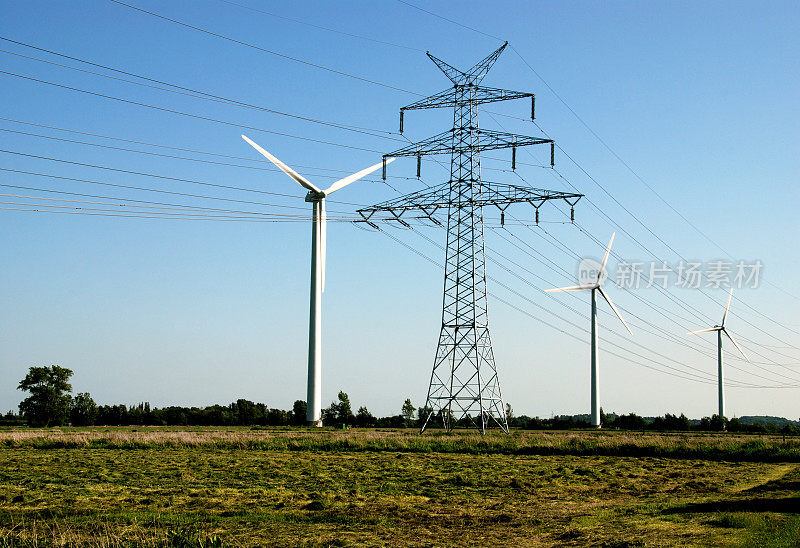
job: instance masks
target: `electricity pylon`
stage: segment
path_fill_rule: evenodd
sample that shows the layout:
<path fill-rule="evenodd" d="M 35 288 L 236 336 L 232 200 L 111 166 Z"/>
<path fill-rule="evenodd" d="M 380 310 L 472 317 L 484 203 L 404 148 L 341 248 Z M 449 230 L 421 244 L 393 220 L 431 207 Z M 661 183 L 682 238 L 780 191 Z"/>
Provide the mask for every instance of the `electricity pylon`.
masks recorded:
<path fill-rule="evenodd" d="M 512 148 L 512 167 L 515 167 L 516 147 L 549 143 L 553 165 L 554 144 L 552 140 L 481 129 L 478 125 L 478 104 L 530 97 L 532 119 L 534 94 L 485 87 L 480 84 L 508 43 L 506 43 L 467 71 L 461 71 L 428 53 L 429 57 L 453 84 L 451 88 L 403 107 L 400 112 L 400 129 L 402 133 L 404 112 L 408 110 L 453 107 L 453 129 L 384 155 L 384 161 L 397 157 L 416 157 L 418 176 L 423 155 L 450 154 L 450 179 L 442 184 L 359 210 L 362 220 L 377 228 L 376 220 L 392 220 L 409 227 L 403 217 L 406 212 L 419 211 L 434 223 L 442 225 L 435 215 L 438 210 L 447 210 L 447 238 L 442 323 L 425 408 L 427 412 L 421 431 L 425 430 L 432 416 L 439 415 L 446 430 L 453 428 L 456 422 L 466 417 L 483 433 L 492 422 L 508 433 L 508 425 L 489 333 L 484 246 L 483 207 L 491 204 L 501 210 L 501 223 L 506 209 L 513 203 L 527 202 L 535 208 L 538 222 L 538 210 L 547 200 L 562 199 L 573 207 L 582 195 L 505 184 L 481 180 L 480 151 Z"/>

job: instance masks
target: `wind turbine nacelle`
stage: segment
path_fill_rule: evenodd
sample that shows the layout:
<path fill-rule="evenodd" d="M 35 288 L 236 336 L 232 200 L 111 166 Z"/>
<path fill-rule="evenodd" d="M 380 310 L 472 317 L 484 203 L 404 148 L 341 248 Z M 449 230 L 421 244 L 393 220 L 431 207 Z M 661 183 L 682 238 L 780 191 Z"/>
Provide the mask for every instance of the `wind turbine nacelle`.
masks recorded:
<path fill-rule="evenodd" d="M 320 195 L 320 194 L 310 190 L 305 197 L 305 201 L 308 202 L 316 202 L 320 200 L 320 199 L 324 197 L 324 195 Z"/>
<path fill-rule="evenodd" d="M 580 261 L 578 268 L 578 283 L 581 285 L 589 285 L 598 283 L 598 277 L 601 271 L 602 267 L 601 263 L 592 259 L 587 258 Z M 605 271 L 600 278 L 600 284 L 607 277 L 607 273 Z"/>

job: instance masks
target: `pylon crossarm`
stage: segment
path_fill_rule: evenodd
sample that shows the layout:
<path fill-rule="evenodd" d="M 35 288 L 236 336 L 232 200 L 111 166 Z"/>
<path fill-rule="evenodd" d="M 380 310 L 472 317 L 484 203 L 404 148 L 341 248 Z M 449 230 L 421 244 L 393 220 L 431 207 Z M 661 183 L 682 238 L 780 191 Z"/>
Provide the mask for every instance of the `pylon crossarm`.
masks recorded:
<path fill-rule="evenodd" d="M 467 75 L 469 78 L 471 83 L 478 84 L 487 74 L 497 60 L 499 56 L 507 46 L 508 42 L 507 41 L 492 53 L 482 60 L 477 63 L 467 71 Z"/>
<path fill-rule="evenodd" d="M 468 99 L 464 99 L 464 94 L 459 92 L 460 86 L 456 86 L 417 101 L 401 108 L 401 111 L 410 110 L 438 108 L 458 106 L 464 104 L 482 104 L 495 102 L 533 97 L 534 93 L 507 90 L 495 88 L 483 87 L 477 87 L 473 89 Z"/>
<path fill-rule="evenodd" d="M 384 158 L 395 157 L 415 157 L 434 154 L 472 153 L 489 150 L 553 143 L 553 139 L 546 139 L 490 130 L 465 128 L 449 130 L 384 155 Z M 472 139 L 460 139 L 460 133 L 468 133 Z M 457 144 L 461 142 L 465 144 Z"/>
<path fill-rule="evenodd" d="M 467 82 L 469 78 L 467 74 L 436 57 L 429 52 L 426 52 L 426 54 L 448 78 L 456 85 L 463 84 Z"/>
<path fill-rule="evenodd" d="M 482 205 L 489 205 L 508 204 L 522 202 L 527 202 L 539 207 L 546 201 L 559 199 L 565 201 L 572 206 L 584 196 L 582 194 L 562 192 L 536 188 L 483 181 L 480 184 L 480 190 Z"/>
<path fill-rule="evenodd" d="M 556 191 L 484 181 L 479 181 L 476 185 L 475 197 L 463 203 L 461 207 L 481 207 L 490 205 L 499 206 L 515 203 L 529 203 L 537 208 L 551 200 L 563 200 L 572 206 L 584 196 L 580 194 Z M 425 190 L 412 193 L 384 202 L 357 211 L 364 220 L 372 220 L 372 216 L 378 212 L 394 213 L 412 210 L 420 210 L 430 217 L 436 210 L 453 207 L 450 197 L 450 183 L 447 182 Z"/>

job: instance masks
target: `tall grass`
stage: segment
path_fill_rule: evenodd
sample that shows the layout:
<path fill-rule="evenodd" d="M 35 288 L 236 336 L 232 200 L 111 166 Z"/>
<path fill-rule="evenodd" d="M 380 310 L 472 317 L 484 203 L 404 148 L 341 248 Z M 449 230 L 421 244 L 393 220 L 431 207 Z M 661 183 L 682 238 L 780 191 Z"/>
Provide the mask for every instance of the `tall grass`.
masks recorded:
<path fill-rule="evenodd" d="M 44 449 L 85 447 L 126 449 L 184 447 L 234 448 L 269 451 L 401 452 L 478 454 L 607 456 L 654 457 L 732 461 L 781 462 L 800 462 L 800 439 L 790 438 L 785 440 L 780 436 L 753 436 L 722 433 L 716 434 L 662 434 L 650 433 L 575 431 L 565 432 L 515 432 L 510 435 L 496 434 L 481 435 L 469 432 L 446 433 L 434 431 L 421 435 L 412 430 L 367 430 L 333 431 L 250 429 L 228 429 L 180 430 L 152 427 L 132 429 L 23 429 L 0 432 L 0 443 L 8 447 L 26 447 Z"/>

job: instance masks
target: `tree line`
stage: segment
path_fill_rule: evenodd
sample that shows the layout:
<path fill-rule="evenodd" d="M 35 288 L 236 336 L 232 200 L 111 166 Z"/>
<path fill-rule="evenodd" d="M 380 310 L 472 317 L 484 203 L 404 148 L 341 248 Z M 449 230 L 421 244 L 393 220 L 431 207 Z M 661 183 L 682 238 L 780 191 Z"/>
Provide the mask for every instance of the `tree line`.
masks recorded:
<path fill-rule="evenodd" d="M 296 399 L 291 410 L 269 408 L 266 404 L 240 399 L 227 405 L 212 405 L 204 407 L 169 406 L 158 408 L 144 402 L 133 405 L 97 405 L 89 393 L 84 392 L 71 396 L 72 388 L 70 381 L 73 371 L 53 364 L 48 367 L 30 367 L 26 376 L 19 384 L 18 389 L 31 394 L 19 404 L 19 415 L 10 411 L 0 419 L 0 424 L 10 425 L 25 424 L 35 427 L 72 426 L 299 426 L 306 424 L 306 401 Z M 647 418 L 631 413 L 625 415 L 607 414 L 601 409 L 601 423 L 604 428 L 626 430 L 681 431 L 699 430 L 704 431 L 781 432 L 787 434 L 800 434 L 800 424 L 785 420 L 782 426 L 775 422 L 745 423 L 736 418 L 730 420 L 716 415 L 693 421 L 683 415 L 666 414 L 662 417 Z M 416 407 L 409 398 L 405 399 L 397 415 L 376 418 L 365 406 L 360 406 L 354 413 L 348 394 L 341 390 L 335 401 L 322 411 L 323 425 L 336 427 L 385 428 L 421 427 L 430 411 L 424 407 Z M 510 428 L 534 430 L 589 428 L 589 415 L 568 415 L 546 418 L 515 416 L 511 406 L 506 404 L 506 413 Z M 472 419 L 466 417 L 454 422 L 457 427 L 472 427 Z M 434 427 L 442 424 L 441 412 L 429 420 Z"/>

